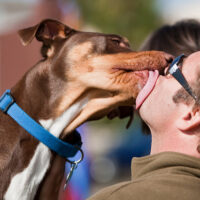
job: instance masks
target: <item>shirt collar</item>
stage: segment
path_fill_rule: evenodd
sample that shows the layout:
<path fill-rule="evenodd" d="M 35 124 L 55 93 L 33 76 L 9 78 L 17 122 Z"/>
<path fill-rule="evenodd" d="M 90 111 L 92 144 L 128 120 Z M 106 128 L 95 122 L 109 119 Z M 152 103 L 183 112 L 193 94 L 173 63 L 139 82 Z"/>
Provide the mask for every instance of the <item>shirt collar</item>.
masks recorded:
<path fill-rule="evenodd" d="M 156 154 L 138 158 L 133 158 L 132 161 L 131 172 L 132 170 L 132 179 L 134 179 L 144 177 L 151 176 L 156 173 L 157 174 L 172 173 L 176 173 L 181 171 L 181 173 L 187 173 L 192 174 L 197 177 L 200 178 L 200 159 L 195 157 L 179 153 L 173 152 L 164 152 Z"/>

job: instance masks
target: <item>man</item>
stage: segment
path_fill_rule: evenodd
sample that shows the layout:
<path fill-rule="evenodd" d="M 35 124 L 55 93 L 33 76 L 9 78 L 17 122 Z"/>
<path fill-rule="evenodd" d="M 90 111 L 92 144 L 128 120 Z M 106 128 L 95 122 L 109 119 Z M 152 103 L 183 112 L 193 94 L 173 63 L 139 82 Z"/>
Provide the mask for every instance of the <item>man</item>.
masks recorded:
<path fill-rule="evenodd" d="M 146 123 L 151 130 L 152 138 L 152 142 L 151 155 L 141 158 L 134 158 L 132 162 L 132 181 L 121 183 L 107 188 L 90 198 L 90 200 L 161 200 L 195 200 L 200 199 L 200 114 L 200 108 L 199 104 L 200 92 L 200 52 L 196 52 L 185 58 L 178 65 L 188 83 L 189 83 L 198 99 L 196 100 L 186 92 L 183 88 L 171 74 L 168 74 L 168 70 L 166 69 L 165 74 L 158 77 L 155 87 L 143 103 L 139 109 L 140 116 Z"/>

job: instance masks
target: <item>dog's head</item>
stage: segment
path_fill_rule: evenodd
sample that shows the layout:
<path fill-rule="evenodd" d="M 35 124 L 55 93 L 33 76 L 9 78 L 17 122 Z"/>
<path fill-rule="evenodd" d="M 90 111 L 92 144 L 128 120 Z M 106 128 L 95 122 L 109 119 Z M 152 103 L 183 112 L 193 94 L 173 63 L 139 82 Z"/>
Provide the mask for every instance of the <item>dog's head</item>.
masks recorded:
<path fill-rule="evenodd" d="M 32 27 L 18 31 L 24 45 L 28 44 L 35 38 L 42 43 L 41 52 L 44 58 L 43 62 L 52 63 L 48 70 L 51 72 L 51 79 L 55 84 L 51 86 L 55 88 L 53 94 L 52 99 L 56 99 L 57 106 L 56 110 L 57 116 L 69 107 L 69 97 L 75 101 L 79 101 L 82 97 L 87 96 L 88 102 L 84 109 L 86 112 L 81 112 L 85 119 L 96 119 L 110 113 L 111 118 L 122 113 L 122 117 L 132 114 L 136 97 L 145 84 L 148 78 L 148 70 L 163 70 L 171 62 L 171 57 L 163 52 L 156 51 L 144 52 L 133 52 L 130 48 L 128 40 L 118 35 L 86 32 L 77 31 L 55 20 L 47 19 Z M 115 112 L 119 108 L 123 108 L 120 106 L 128 106 L 129 109 L 121 109 L 125 112 Z"/>

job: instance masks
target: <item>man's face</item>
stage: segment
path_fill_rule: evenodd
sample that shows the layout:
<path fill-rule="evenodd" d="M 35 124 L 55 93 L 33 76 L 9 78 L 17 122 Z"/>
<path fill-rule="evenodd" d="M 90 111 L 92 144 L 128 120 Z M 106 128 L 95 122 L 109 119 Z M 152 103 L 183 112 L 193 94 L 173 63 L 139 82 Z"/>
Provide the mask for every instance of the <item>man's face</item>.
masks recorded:
<path fill-rule="evenodd" d="M 149 96 L 145 101 L 141 107 L 139 111 L 142 118 L 149 126 L 151 130 L 158 131 L 162 131 L 165 129 L 169 129 L 170 125 L 173 125 L 173 123 L 181 114 L 181 104 L 176 104 L 173 100 L 174 95 L 183 87 L 170 75 L 164 76 L 160 75 L 157 81 L 154 89 Z M 181 70 L 183 74 L 188 82 L 190 84 L 196 80 L 197 76 L 200 72 L 200 51 L 192 54 L 188 57 L 184 59 L 182 65 Z"/>

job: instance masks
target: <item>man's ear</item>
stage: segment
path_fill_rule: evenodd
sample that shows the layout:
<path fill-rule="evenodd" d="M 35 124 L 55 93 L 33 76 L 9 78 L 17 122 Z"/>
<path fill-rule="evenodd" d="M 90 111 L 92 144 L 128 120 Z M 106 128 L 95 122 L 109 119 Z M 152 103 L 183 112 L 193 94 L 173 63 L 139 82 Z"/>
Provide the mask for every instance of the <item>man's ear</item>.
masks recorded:
<path fill-rule="evenodd" d="M 200 124 L 200 108 L 198 107 L 192 109 L 191 107 L 188 107 L 187 111 L 186 109 L 183 115 L 178 119 L 177 118 L 176 124 L 177 128 L 182 131 L 193 131 L 198 128 L 199 128 Z"/>
<path fill-rule="evenodd" d="M 50 19 L 45 19 L 38 24 L 34 26 L 24 29 L 20 30 L 18 33 L 20 37 L 21 41 L 24 46 L 28 45 L 34 38 L 34 37 L 39 41 L 43 42 L 43 48 L 44 46 L 46 50 L 47 49 L 44 56 L 48 56 L 48 50 L 51 50 L 53 43 L 56 39 L 64 39 L 68 38 L 71 34 L 75 32 L 76 31 L 58 21 Z"/>

